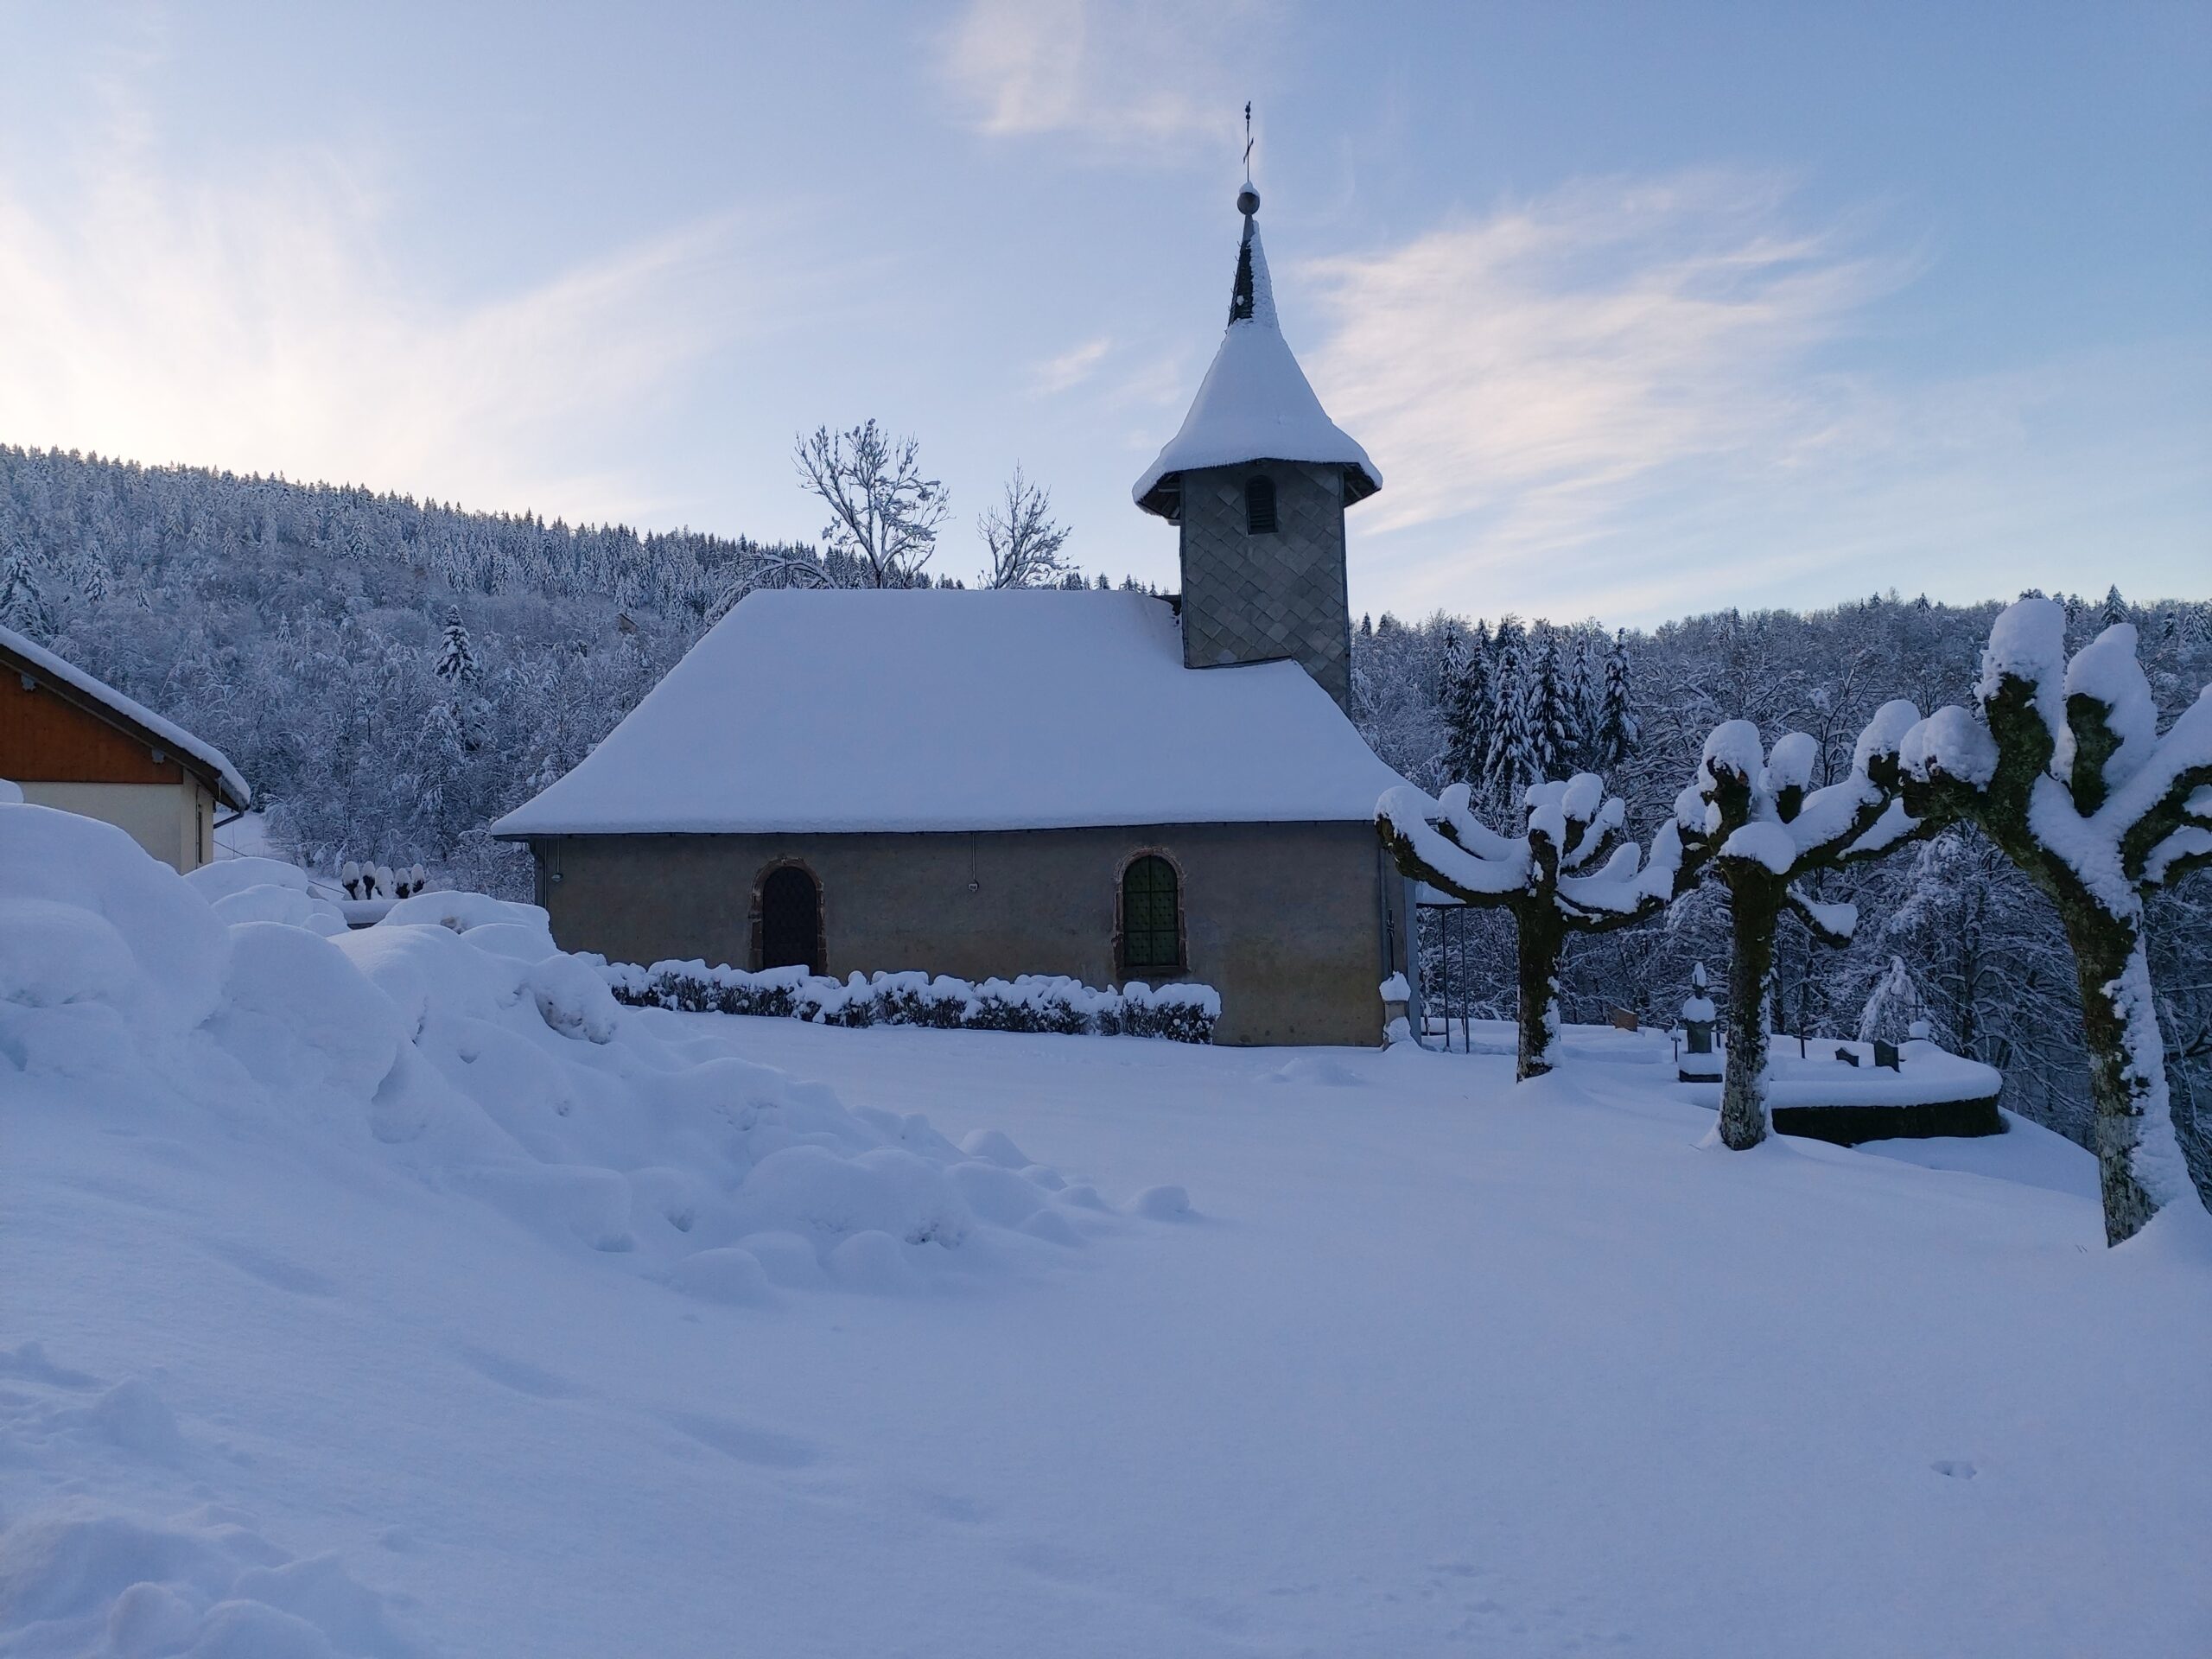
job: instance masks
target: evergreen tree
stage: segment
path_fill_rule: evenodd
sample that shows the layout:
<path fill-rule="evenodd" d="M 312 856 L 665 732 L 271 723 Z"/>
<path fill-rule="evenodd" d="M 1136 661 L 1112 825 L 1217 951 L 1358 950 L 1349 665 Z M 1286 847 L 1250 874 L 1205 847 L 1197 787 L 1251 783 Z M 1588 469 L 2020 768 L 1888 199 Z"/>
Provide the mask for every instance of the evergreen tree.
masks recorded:
<path fill-rule="evenodd" d="M 1483 773 L 1488 793 L 1494 801 L 1510 801 L 1526 784 L 1537 775 L 1528 720 L 1526 636 L 1519 620 L 1510 615 L 1502 620 L 1494 643 L 1490 690 L 1493 714 Z"/>
<path fill-rule="evenodd" d="M 54 632 L 53 619 L 35 577 L 29 550 L 20 541 L 12 546 L 3 563 L 0 563 L 0 624 L 44 644 Z"/>
<path fill-rule="evenodd" d="M 1630 683 L 1630 663 L 1624 631 L 1618 631 L 1605 658 L 1598 716 L 1594 727 L 1591 757 L 1592 764 L 1604 770 L 1617 766 L 1636 748 L 1640 736 L 1639 725 L 1633 712 Z"/>
<path fill-rule="evenodd" d="M 455 683 L 465 683 L 477 679 L 480 670 L 471 639 L 456 607 L 448 607 L 441 647 L 433 671 L 441 678 Z"/>
<path fill-rule="evenodd" d="M 2101 618 L 2103 626 L 2109 626 L 2126 622 L 2129 620 L 2127 607 L 2115 582 L 2110 586 L 2103 605 Z"/>
<path fill-rule="evenodd" d="M 1445 670 L 1444 702 L 1447 740 L 1446 771 L 1450 779 L 1479 785 L 1485 772 L 1495 710 L 1491 688 L 1492 652 L 1486 625 L 1478 620 L 1472 637 L 1462 642 L 1455 634 L 1447 643 Z"/>
<path fill-rule="evenodd" d="M 1541 623 L 1538 629 L 1533 661 L 1525 683 L 1525 725 L 1528 735 L 1531 780 L 1552 778 L 1562 771 L 1574 747 L 1569 686 L 1564 674 L 1556 632 L 1548 623 Z"/>
<path fill-rule="evenodd" d="M 1569 696 L 1569 715 L 1573 741 L 1570 756 L 1576 768 L 1592 765 L 1603 702 L 1602 675 L 1590 632 L 1585 629 L 1576 634 Z"/>

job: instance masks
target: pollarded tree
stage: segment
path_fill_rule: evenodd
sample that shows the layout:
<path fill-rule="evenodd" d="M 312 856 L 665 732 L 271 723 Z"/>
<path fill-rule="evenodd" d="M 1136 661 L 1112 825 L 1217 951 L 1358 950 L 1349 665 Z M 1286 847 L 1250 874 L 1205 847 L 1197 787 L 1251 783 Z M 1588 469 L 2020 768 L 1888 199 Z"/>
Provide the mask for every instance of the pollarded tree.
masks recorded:
<path fill-rule="evenodd" d="M 2212 868 L 2212 685 L 2161 734 L 2152 692 L 2137 658 L 2135 627 L 2119 622 L 2067 661 L 2064 610 L 2050 600 L 2027 599 L 2011 606 L 1993 624 L 1976 690 L 1979 709 L 1942 708 L 1916 727 L 1904 745 L 1905 800 L 1913 812 L 1932 822 L 1972 822 L 2053 900 L 2075 957 L 2090 1072 L 2107 1241 L 2116 1244 L 2136 1234 L 2165 1205 L 2196 1199 L 2172 1123 L 2163 1046 L 2153 1002 L 2145 932 L 2145 895 L 2197 868 Z"/>
<path fill-rule="evenodd" d="M 1826 944 L 1847 944 L 1856 929 L 1855 906 L 1816 903 L 1796 885 L 1803 876 L 1885 855 L 1923 831 L 1899 798 L 1898 747 L 1919 718 L 1917 708 L 1900 699 L 1880 708 L 1857 741 L 1851 775 L 1821 790 L 1809 788 L 1820 747 L 1808 734 L 1789 732 L 1764 750 L 1755 724 L 1734 720 L 1716 728 L 1706 741 L 1697 781 L 1677 799 L 1677 819 L 1687 849 L 1710 861 L 1712 873 L 1727 892 L 1732 934 L 1726 1051 L 1719 1127 L 1720 1140 L 1732 1149 L 1746 1150 L 1766 1138 L 1769 1023 L 1777 932 L 1782 914 L 1793 912 Z"/>
<path fill-rule="evenodd" d="M 1377 830 L 1402 873 L 1471 906 L 1504 908 L 1513 915 L 1517 932 L 1518 1076 L 1523 1081 L 1553 1069 L 1559 1029 L 1559 966 L 1568 933 L 1608 931 L 1649 918 L 1696 884 L 1699 861 L 1688 857 L 1675 823 L 1661 826 L 1647 859 L 1635 843 L 1619 841 L 1625 808 L 1620 798 L 1606 796 L 1601 778 L 1584 772 L 1570 779 L 1538 782 L 1525 791 L 1523 826 L 1517 836 L 1499 835 L 1471 812 L 1467 784 L 1454 784 L 1436 798 L 1408 785 L 1392 789 L 1377 804 Z"/>

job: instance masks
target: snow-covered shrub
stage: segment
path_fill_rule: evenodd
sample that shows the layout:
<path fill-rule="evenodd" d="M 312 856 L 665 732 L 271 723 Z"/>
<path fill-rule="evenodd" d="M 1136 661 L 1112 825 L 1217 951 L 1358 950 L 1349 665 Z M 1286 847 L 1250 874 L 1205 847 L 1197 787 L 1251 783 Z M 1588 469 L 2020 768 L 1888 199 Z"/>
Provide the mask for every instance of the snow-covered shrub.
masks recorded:
<path fill-rule="evenodd" d="M 856 1027 L 876 1024 L 1063 1034 L 1129 1035 L 1210 1044 L 1221 1012 L 1218 993 L 1208 985 L 1180 984 L 1154 988 L 1136 981 L 1117 989 L 1092 988 L 1068 976 L 1028 976 L 975 982 L 912 971 L 852 976 L 844 982 L 790 967 L 752 972 L 694 960 L 637 964 L 601 963 L 601 972 L 617 1001 L 633 1006 L 804 1019 L 822 1024 Z"/>
<path fill-rule="evenodd" d="M 549 1028 L 561 1034 L 602 1045 L 612 1041 L 616 1029 L 617 1003 L 604 981 L 588 964 L 572 956 L 555 954 L 540 960 L 530 968 L 527 982 L 539 1012 Z"/>
<path fill-rule="evenodd" d="M 1126 1034 L 1192 1043 L 1211 1043 L 1220 1009 L 1218 994 L 1211 986 L 1180 984 L 1154 988 L 1136 981 L 1123 988 L 1122 994 L 1122 1028 Z"/>

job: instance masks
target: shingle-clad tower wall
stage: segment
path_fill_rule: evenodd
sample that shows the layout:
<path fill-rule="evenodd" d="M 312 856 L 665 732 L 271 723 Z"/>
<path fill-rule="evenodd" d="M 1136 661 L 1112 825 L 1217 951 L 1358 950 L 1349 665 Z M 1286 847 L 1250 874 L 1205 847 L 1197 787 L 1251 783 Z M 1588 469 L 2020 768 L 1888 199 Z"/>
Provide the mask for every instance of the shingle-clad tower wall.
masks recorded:
<path fill-rule="evenodd" d="M 1379 488 L 1381 476 L 1363 450 L 1329 419 L 1281 335 L 1255 217 L 1260 198 L 1248 184 L 1236 200 L 1244 220 L 1228 322 L 1220 346 L 1181 428 L 1133 490 L 1137 505 L 1179 525 L 1184 658 L 1192 669 L 1281 660 L 1297 661 L 1348 713 L 1350 635 L 1344 509 Z"/>
<path fill-rule="evenodd" d="M 1185 666 L 1198 668 L 1287 658 L 1298 661 L 1341 706 L 1348 706 L 1350 631 L 1345 560 L 1344 467 L 1333 464 L 1261 460 L 1237 466 L 1190 470 L 1182 475 L 1180 540 L 1182 625 Z M 1275 528 L 1255 531 L 1248 520 L 1248 484 L 1257 477 L 1273 484 Z"/>

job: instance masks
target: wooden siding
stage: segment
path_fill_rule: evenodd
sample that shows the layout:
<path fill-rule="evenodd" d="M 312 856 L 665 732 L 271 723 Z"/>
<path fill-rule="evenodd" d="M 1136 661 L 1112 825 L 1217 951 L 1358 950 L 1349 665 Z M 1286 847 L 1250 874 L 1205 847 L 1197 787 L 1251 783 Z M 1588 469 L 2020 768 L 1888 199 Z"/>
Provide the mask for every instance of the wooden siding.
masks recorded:
<path fill-rule="evenodd" d="M 175 756 L 156 764 L 151 746 L 61 696 L 41 681 L 36 690 L 25 690 L 19 673 L 11 670 L 0 677 L 0 776 L 18 782 L 182 784 L 186 772 Z"/>

